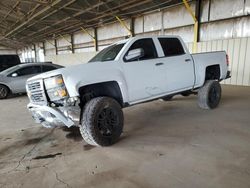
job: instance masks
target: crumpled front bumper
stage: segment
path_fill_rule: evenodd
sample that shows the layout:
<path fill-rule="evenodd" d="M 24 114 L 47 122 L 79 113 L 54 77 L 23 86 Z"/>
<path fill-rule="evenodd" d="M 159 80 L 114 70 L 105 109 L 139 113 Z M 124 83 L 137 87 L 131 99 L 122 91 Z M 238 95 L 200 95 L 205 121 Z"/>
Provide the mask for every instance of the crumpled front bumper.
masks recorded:
<path fill-rule="evenodd" d="M 79 117 L 78 114 L 79 113 L 80 115 L 80 110 L 77 109 L 73 107 L 61 107 L 60 109 L 58 108 L 46 106 L 37 105 L 32 103 L 29 103 L 27 107 L 32 114 L 32 116 L 36 123 L 40 123 L 41 124 L 45 127 L 49 128 L 61 126 L 65 126 L 70 127 L 74 125 L 77 120 L 78 119 L 73 117 Z"/>

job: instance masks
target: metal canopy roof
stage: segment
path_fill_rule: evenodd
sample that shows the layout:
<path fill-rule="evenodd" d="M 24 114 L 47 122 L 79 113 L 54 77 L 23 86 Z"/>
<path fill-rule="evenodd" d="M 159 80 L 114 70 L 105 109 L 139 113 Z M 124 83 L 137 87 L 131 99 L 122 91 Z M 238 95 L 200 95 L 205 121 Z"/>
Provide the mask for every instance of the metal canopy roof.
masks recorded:
<path fill-rule="evenodd" d="M 100 26 L 116 21 L 115 15 L 123 19 L 138 16 L 143 13 L 163 8 L 181 3 L 183 0 L 0 0 L 0 45 L 2 45 L 17 49 L 36 42 L 40 42 L 50 38 L 55 38 L 59 35 L 70 34 L 78 30 L 82 27 L 86 29 Z"/>

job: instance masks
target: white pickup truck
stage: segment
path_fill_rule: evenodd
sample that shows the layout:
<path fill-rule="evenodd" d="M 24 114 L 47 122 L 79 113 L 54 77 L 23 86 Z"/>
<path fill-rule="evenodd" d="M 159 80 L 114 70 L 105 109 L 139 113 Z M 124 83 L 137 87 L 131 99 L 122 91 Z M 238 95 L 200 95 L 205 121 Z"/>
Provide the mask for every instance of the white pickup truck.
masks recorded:
<path fill-rule="evenodd" d="M 228 59 L 225 52 L 200 53 L 191 55 L 180 37 L 176 36 L 154 36 L 152 37 L 133 37 L 113 44 L 101 51 L 92 59 L 88 63 L 69 67 L 38 75 L 28 80 L 26 85 L 27 93 L 30 99 L 28 107 L 37 123 L 41 123 L 45 127 L 65 126 L 70 127 L 74 125 L 79 126 L 81 134 L 85 141 L 91 145 L 104 146 L 108 146 L 113 144 L 118 141 L 123 129 L 123 115 L 122 108 L 141 103 L 157 99 L 170 100 L 174 95 L 181 94 L 184 96 L 198 92 L 198 105 L 204 109 L 212 109 L 218 106 L 221 96 L 221 88 L 219 82 L 231 76 L 228 70 Z"/>

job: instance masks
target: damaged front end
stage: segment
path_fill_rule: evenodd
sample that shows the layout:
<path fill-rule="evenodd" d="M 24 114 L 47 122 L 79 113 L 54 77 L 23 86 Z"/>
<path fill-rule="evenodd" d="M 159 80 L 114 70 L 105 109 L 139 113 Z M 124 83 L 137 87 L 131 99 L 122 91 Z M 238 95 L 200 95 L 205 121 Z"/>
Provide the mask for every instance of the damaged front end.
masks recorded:
<path fill-rule="evenodd" d="M 79 106 L 79 97 L 69 97 L 67 90 L 61 75 L 44 80 L 39 80 L 27 82 L 26 88 L 27 92 L 30 102 L 27 107 L 32 114 L 32 116 L 36 122 L 41 124 L 45 127 L 49 128 L 53 127 L 64 126 L 70 127 L 74 125 L 79 125 L 79 119 L 81 110 Z"/>

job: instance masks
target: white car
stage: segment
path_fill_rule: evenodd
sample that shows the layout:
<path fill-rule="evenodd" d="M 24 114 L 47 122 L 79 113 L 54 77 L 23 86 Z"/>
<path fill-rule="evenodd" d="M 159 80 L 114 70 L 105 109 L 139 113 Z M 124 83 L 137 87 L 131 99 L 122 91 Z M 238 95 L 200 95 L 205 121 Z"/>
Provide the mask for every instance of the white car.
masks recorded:
<path fill-rule="evenodd" d="M 135 37 L 115 43 L 100 52 L 88 63 L 69 67 L 36 76 L 28 80 L 26 85 L 27 91 L 30 101 L 28 108 L 32 113 L 35 120 L 39 123 L 46 127 L 65 126 L 70 127 L 74 125 L 79 126 L 82 136 L 86 142 L 92 145 L 105 146 L 111 145 L 118 141 L 123 129 L 123 115 L 122 108 L 140 103 L 157 99 L 161 99 L 168 100 L 175 95 L 180 94 L 185 96 L 198 91 L 198 103 L 201 108 L 206 109 L 212 109 L 218 106 L 221 96 L 221 88 L 219 82 L 224 79 L 228 78 L 230 74 L 228 70 L 228 60 L 225 52 L 202 53 L 191 55 L 180 37 L 176 36 L 154 36 L 152 37 Z"/>

